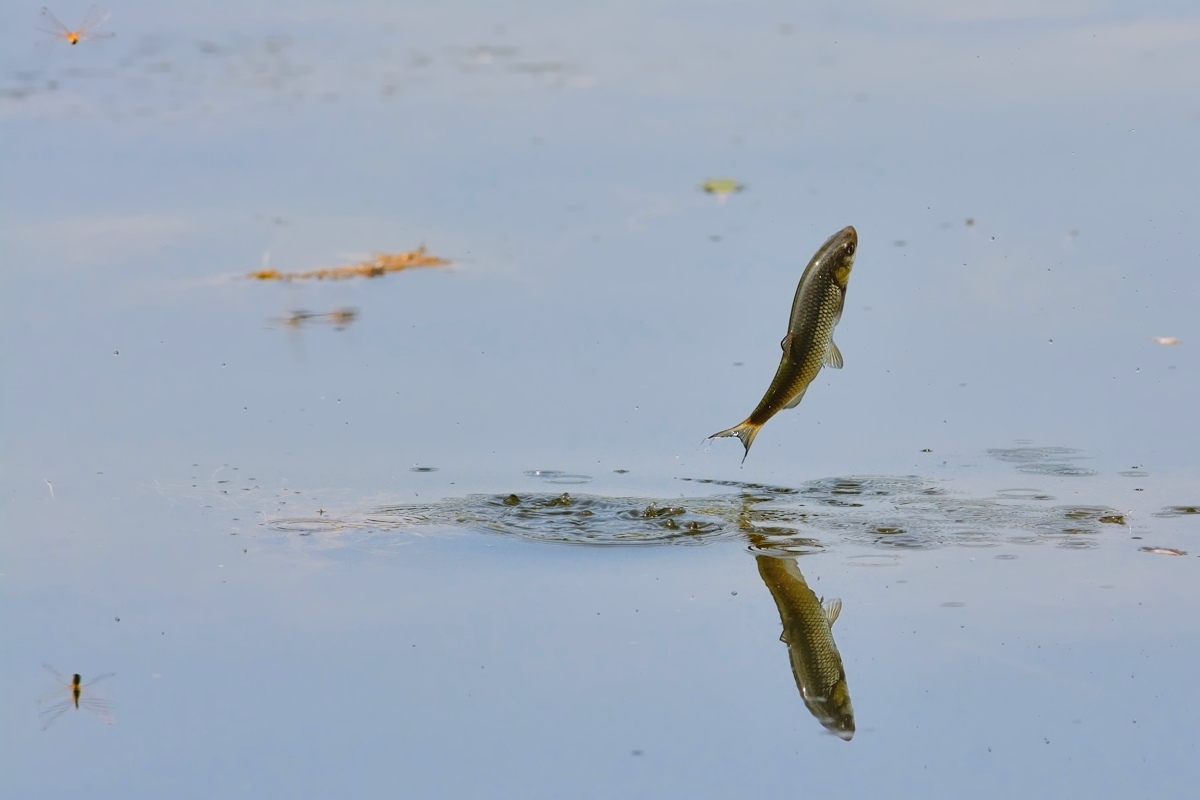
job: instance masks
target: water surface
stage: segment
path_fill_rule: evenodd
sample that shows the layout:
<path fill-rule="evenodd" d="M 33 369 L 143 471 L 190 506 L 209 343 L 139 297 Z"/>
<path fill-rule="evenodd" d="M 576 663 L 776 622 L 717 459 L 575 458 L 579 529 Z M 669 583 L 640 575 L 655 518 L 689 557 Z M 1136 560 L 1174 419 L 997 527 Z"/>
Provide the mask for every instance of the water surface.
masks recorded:
<path fill-rule="evenodd" d="M 70 46 L 37 33 L 39 7 L 4 4 L 0 48 L 3 437 L 3 795 L 16 797 L 269 796 L 729 797 L 780 792 L 998 797 L 1190 796 L 1196 783 L 1200 468 L 1196 450 L 1197 160 L 1200 19 L 1188 4 L 816 4 L 557 4 L 221 3 L 188 10 L 135 2 L 112 8 L 113 38 Z M 702 437 L 745 416 L 769 384 L 799 271 L 822 240 L 850 223 L 862 242 L 836 338 L 846 367 L 822 372 L 799 407 L 769 421 L 743 467 L 740 446 Z M 832 736 L 802 696 L 787 630 L 800 577 L 815 597 L 843 601 L 833 632 L 853 704 L 854 738 Z M 37 699 L 60 690 L 40 665 L 105 680 L 114 725 L 71 708 L 43 732 Z M 256 281 L 254 270 L 310 273 L 423 247 L 452 264 L 351 280 Z M 745 185 L 723 200 L 699 188 L 717 177 Z"/>

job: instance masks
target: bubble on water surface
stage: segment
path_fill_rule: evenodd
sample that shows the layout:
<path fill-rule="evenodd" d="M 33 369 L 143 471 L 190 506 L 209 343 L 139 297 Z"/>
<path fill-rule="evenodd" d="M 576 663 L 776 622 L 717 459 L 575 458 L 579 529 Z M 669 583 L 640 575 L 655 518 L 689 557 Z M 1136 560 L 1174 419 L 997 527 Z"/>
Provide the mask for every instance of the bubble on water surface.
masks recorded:
<path fill-rule="evenodd" d="M 529 470 L 522 473 L 529 477 L 538 478 L 548 483 L 559 485 L 576 485 L 588 483 L 594 480 L 593 476 L 581 474 L 572 474 L 556 470 Z"/>
<path fill-rule="evenodd" d="M 536 469 L 534 470 L 528 470 L 522 473 L 528 477 L 543 478 L 552 478 L 565 474 L 557 470 L 544 470 Z"/>

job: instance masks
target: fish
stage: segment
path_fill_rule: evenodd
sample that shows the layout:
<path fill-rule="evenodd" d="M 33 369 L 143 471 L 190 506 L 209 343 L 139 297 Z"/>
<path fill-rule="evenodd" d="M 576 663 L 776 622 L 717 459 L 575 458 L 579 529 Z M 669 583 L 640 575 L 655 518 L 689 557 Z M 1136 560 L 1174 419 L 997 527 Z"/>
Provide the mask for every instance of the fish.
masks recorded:
<path fill-rule="evenodd" d="M 47 663 L 42 667 L 53 676 L 59 687 L 48 700 L 59 698 L 57 702 L 43 709 L 39 715 L 43 721 L 42 729 L 46 730 L 58 719 L 72 708 L 85 710 L 94 714 L 107 724 L 115 724 L 112 712 L 113 707 L 111 702 L 99 696 L 93 691 L 84 692 L 85 688 L 112 677 L 116 673 L 108 673 L 100 675 L 85 683 L 83 682 L 80 674 L 76 673 L 69 680 Z M 64 691 L 68 694 L 62 697 Z"/>
<path fill-rule="evenodd" d="M 746 420 L 738 425 L 711 435 L 709 439 L 736 436 L 744 446 L 743 464 L 758 431 L 777 412 L 797 406 L 822 367 L 843 368 L 843 357 L 833 340 L 833 332 L 842 315 L 848 282 L 858 244 L 857 231 L 851 226 L 847 226 L 829 238 L 815 253 L 802 274 L 794 298 L 787 332 L 781 342 L 782 356 L 774 378 L 762 399 Z"/>
<path fill-rule="evenodd" d="M 759 554 L 756 558 L 760 574 L 776 602 L 783 628 L 780 640 L 786 644 L 796 685 L 808 710 L 825 728 L 844 741 L 851 740 L 856 730 L 853 710 L 842 659 L 833 637 L 832 628 L 842 609 L 841 599 L 820 600 L 806 583 L 795 558 L 784 558 Z"/>

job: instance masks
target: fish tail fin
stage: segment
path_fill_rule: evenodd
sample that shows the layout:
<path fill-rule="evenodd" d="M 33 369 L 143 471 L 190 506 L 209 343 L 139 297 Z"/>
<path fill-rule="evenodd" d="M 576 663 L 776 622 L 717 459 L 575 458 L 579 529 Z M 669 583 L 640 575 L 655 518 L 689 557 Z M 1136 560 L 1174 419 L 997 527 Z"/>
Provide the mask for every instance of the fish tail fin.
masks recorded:
<path fill-rule="evenodd" d="M 737 437 L 746 449 L 742 460 L 743 464 L 753 441 L 762 426 L 746 420 L 738 425 L 714 434 L 708 437 L 710 439 L 726 437 Z"/>

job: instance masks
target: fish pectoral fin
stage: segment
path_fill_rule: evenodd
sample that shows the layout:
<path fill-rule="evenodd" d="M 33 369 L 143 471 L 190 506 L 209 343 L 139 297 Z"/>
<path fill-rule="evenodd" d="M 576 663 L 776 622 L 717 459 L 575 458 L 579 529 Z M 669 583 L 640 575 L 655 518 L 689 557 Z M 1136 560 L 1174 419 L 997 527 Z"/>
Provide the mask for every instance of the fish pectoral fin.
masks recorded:
<path fill-rule="evenodd" d="M 842 601 L 838 598 L 833 598 L 823 603 L 824 612 L 828 622 L 831 627 L 840 615 L 842 608 Z"/>
<path fill-rule="evenodd" d="M 784 410 L 791 409 L 795 407 L 800 403 L 804 396 L 807 390 L 807 386 L 805 389 L 801 390 L 798 395 L 784 406 Z"/>
<path fill-rule="evenodd" d="M 789 354 L 792 338 L 792 333 L 789 331 L 781 341 L 781 349 L 785 356 Z"/>
<path fill-rule="evenodd" d="M 830 339 L 829 348 L 825 356 L 823 365 L 833 369 L 841 369 L 844 365 L 843 357 L 837 345 Z"/>

